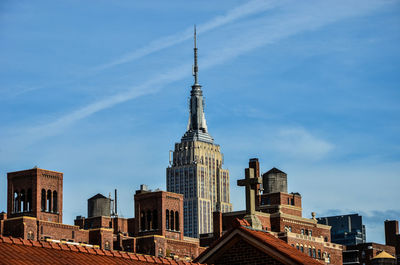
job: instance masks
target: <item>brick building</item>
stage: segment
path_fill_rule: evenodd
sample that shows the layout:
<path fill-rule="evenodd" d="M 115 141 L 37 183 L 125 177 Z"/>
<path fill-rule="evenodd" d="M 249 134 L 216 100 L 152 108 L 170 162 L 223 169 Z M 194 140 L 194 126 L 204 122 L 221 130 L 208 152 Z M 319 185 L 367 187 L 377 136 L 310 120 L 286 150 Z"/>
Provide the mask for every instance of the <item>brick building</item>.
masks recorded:
<path fill-rule="evenodd" d="M 146 185 L 141 185 L 141 189 L 136 191 L 134 196 L 135 206 L 135 217 L 131 218 L 122 218 L 115 215 L 111 216 L 107 214 L 104 216 L 94 216 L 86 218 L 79 215 L 74 223 L 82 229 L 109 228 L 113 229 L 114 240 L 113 245 L 114 249 L 162 257 L 171 257 L 182 260 L 191 260 L 197 256 L 204 248 L 199 247 L 199 240 L 194 238 L 189 238 L 184 236 L 183 221 L 183 195 L 170 192 L 160 191 L 151 191 L 147 189 Z M 104 199 L 104 196 L 95 195 L 97 198 Z M 101 204 L 97 204 L 100 209 L 105 207 Z M 100 212 L 96 208 L 91 211 Z"/>
<path fill-rule="evenodd" d="M 343 265 L 361 265 L 384 264 L 388 264 L 394 261 L 388 256 L 392 256 L 396 261 L 397 259 L 397 264 L 400 264 L 399 254 L 400 248 L 400 239 L 398 221 L 396 220 L 387 220 L 384 222 L 385 230 L 385 237 L 386 245 L 375 243 L 373 242 L 356 244 L 348 246 L 344 249 L 343 254 Z M 383 252 L 386 253 L 385 255 L 379 255 Z M 377 256 L 381 256 L 381 259 Z"/>
<path fill-rule="evenodd" d="M 90 247 L 71 244 L 67 244 L 52 242 L 36 241 L 18 238 L 6 237 L 0 236 L 0 264 L 38 264 L 43 265 L 66 264 L 82 265 L 115 264 L 139 265 L 154 264 L 188 265 L 193 264 L 201 265 L 198 263 L 186 262 L 163 258 L 126 252 L 111 250 L 105 250 Z"/>
<path fill-rule="evenodd" d="M 231 229 L 233 220 L 237 218 L 246 220 L 256 229 L 262 231 L 268 231 L 302 252 L 326 264 L 342 264 L 342 245 L 331 243 L 330 232 L 330 226 L 319 224 L 316 219 L 314 212 L 311 219 L 302 216 L 301 195 L 298 193 L 287 193 L 287 175 L 278 169 L 274 168 L 260 176 L 260 172 L 258 159 L 250 159 L 249 166 L 245 171 L 246 179 L 238 181 L 239 185 L 246 186 L 246 210 L 227 213 L 215 212 L 213 220 L 214 233 L 206 234 L 201 235 L 200 240 L 202 246 L 207 246 L 220 237 L 227 231 Z M 251 213 L 250 207 L 254 207 Z M 263 193 L 261 187 L 263 187 Z"/>
<path fill-rule="evenodd" d="M 346 246 L 346 248 L 343 252 L 343 265 L 371 265 L 374 258 L 379 254 L 384 251 L 390 255 L 395 256 L 395 247 L 376 243 L 363 243 L 359 244 L 350 246 Z"/>
<path fill-rule="evenodd" d="M 400 264 L 400 242 L 399 225 L 398 220 L 387 220 L 384 222 L 385 230 L 385 239 L 386 245 L 395 247 L 395 255 L 394 255 L 397 259 L 398 264 Z"/>
<path fill-rule="evenodd" d="M 7 213 L 0 214 L 0 229 L 1 235 L 9 236 L 38 241 L 49 240 L 64 242 L 76 243 L 84 245 L 96 245 L 103 249 L 113 249 L 113 230 L 108 227 L 104 228 L 82 229 L 78 226 L 62 224 L 63 206 L 63 173 L 54 171 L 36 168 L 8 173 L 7 176 L 8 187 L 7 196 Z"/>
<path fill-rule="evenodd" d="M 208 264 L 224 265 L 255 264 L 284 265 L 321 265 L 320 262 L 284 242 L 268 232 L 252 228 L 250 224 L 245 220 L 235 219 L 230 230 L 221 237 L 210 247 L 197 257 L 195 261 Z"/>
<path fill-rule="evenodd" d="M 37 168 L 7 173 L 8 184 L 7 213 L 0 213 L 0 235 L 8 236 L 37 241 L 62 242 L 69 244 L 75 244 L 99 248 L 105 250 L 119 250 L 153 255 L 160 257 L 172 257 L 183 260 L 193 260 L 204 248 L 199 247 L 199 239 L 184 237 L 183 224 L 183 195 L 170 192 L 160 191 L 152 192 L 143 188 L 137 191 L 135 195 L 135 218 L 121 218 L 116 213 L 116 200 L 111 214 L 111 199 L 99 194 L 92 197 L 88 200 L 88 218 L 78 216 L 72 225 L 62 224 L 63 188 L 63 173 Z"/>

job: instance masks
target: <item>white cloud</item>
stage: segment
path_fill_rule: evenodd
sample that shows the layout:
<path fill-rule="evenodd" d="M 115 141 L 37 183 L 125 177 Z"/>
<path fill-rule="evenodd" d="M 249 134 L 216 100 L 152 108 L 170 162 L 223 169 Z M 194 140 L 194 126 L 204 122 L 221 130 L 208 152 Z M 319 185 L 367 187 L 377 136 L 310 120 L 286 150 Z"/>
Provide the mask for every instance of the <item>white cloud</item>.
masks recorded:
<path fill-rule="evenodd" d="M 302 128 L 289 128 L 287 129 L 281 129 L 274 138 L 275 138 L 272 144 L 273 148 L 286 156 L 293 157 L 300 159 L 306 159 L 317 160 L 322 158 L 328 154 L 334 147 L 334 145 L 328 142 L 313 135 L 309 132 Z"/>

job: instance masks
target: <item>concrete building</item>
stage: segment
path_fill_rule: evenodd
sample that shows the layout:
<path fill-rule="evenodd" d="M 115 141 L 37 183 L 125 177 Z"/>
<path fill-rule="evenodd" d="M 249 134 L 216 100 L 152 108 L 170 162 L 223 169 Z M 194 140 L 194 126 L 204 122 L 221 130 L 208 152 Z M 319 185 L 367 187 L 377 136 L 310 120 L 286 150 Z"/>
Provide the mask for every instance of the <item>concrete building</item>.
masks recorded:
<path fill-rule="evenodd" d="M 355 214 L 346 215 L 323 217 L 317 218 L 318 223 L 327 225 L 331 226 L 331 241 L 338 244 L 347 245 L 355 245 L 367 242 L 366 241 L 366 237 L 365 226 L 362 222 L 362 216 Z"/>
<path fill-rule="evenodd" d="M 198 82 L 197 49 L 196 44 L 196 32 L 195 34 L 194 63 L 193 73 L 194 77 L 194 84 L 192 85 L 189 110 L 189 119 L 187 129 L 180 142 L 175 144 L 175 148 L 170 159 L 170 164 L 166 171 L 167 191 L 172 192 L 179 193 L 184 195 L 184 226 L 185 236 L 198 237 L 199 234 L 212 232 L 213 223 L 212 212 L 218 209 L 223 212 L 229 212 L 233 209 L 230 202 L 229 181 L 229 171 L 222 168 L 223 162 L 223 156 L 221 153 L 220 146 L 214 143 L 214 140 L 208 132 L 204 111 L 204 104 L 203 93 Z"/>

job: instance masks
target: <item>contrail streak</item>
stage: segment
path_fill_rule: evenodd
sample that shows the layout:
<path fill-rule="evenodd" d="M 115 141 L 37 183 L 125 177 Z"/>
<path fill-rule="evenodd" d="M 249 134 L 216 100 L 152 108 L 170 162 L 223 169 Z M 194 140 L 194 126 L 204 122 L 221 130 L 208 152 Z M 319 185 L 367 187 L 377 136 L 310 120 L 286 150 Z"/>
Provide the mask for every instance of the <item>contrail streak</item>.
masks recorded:
<path fill-rule="evenodd" d="M 240 35 L 235 35 L 227 41 L 224 41 L 224 45 L 215 49 L 203 58 L 204 62 L 202 69 L 212 68 L 236 57 L 269 44 L 277 42 L 282 39 L 304 32 L 319 29 L 329 24 L 348 18 L 369 13 L 386 4 L 392 2 L 376 0 L 366 3 L 361 0 L 351 1 L 353 6 L 357 6 L 359 8 L 345 8 L 346 0 L 338 8 L 337 1 L 330 1 L 316 2 L 312 8 L 306 5 L 301 6 L 294 10 L 290 7 L 284 12 L 273 17 L 255 19 L 245 23 L 241 23 L 240 27 L 247 27 L 247 32 L 242 31 Z M 191 64 L 187 64 L 179 65 L 165 73 L 154 76 L 147 81 L 138 86 L 135 86 L 126 91 L 118 93 L 112 96 L 92 103 L 76 110 L 59 118 L 54 122 L 28 129 L 23 131 L 38 139 L 58 133 L 68 126 L 95 113 L 141 96 L 157 92 L 164 86 L 171 83 L 182 79 L 188 75 Z M 31 137 L 30 142 L 34 141 Z"/>
<path fill-rule="evenodd" d="M 183 42 L 193 37 L 193 28 L 191 27 L 183 31 L 154 41 L 145 46 L 134 51 L 126 54 L 115 60 L 93 68 L 94 72 L 103 70 L 136 60 L 150 54 L 175 45 Z M 197 29 L 200 34 L 217 28 L 245 17 L 266 11 L 275 7 L 279 4 L 281 4 L 285 1 L 267 0 L 254 0 L 230 10 L 224 15 L 218 16 L 203 24 L 198 25 Z"/>

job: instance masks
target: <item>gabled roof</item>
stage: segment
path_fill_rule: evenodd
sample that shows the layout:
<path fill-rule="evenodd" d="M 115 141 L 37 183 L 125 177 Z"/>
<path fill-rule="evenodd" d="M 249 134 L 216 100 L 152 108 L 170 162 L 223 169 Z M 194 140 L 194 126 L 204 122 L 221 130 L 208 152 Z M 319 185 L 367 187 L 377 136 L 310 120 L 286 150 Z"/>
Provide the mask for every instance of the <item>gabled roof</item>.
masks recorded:
<path fill-rule="evenodd" d="M 234 225 L 235 227 L 228 232 L 222 237 L 215 242 L 207 249 L 197 257 L 194 261 L 204 263 L 213 262 L 213 255 L 218 256 L 224 253 L 223 247 L 228 244 L 235 237 L 240 237 L 245 240 L 248 244 L 252 245 L 259 250 L 263 252 L 267 255 L 272 256 L 284 264 L 311 265 L 321 265 L 321 263 L 305 254 L 269 233 L 265 231 L 252 229 L 247 221 L 236 219 Z M 246 261 L 243 261 L 244 264 Z"/>
<path fill-rule="evenodd" d="M 88 199 L 89 200 L 101 198 L 104 199 L 105 198 L 106 199 L 108 198 L 103 195 L 99 193 Z"/>
<path fill-rule="evenodd" d="M 388 253 L 384 251 L 382 251 L 382 252 L 378 254 L 378 255 L 371 259 L 385 259 L 383 258 L 391 259 L 395 259 L 395 257 L 394 257 Z"/>
<path fill-rule="evenodd" d="M 286 174 L 286 173 L 274 167 L 265 173 L 263 174 L 268 174 L 272 173 L 276 174 L 274 173 L 281 173 Z"/>
<path fill-rule="evenodd" d="M 119 251 L 110 251 L 81 246 L 41 241 L 24 240 L 19 238 L 6 237 L 0 236 L 0 264 L 42 264 L 46 265 L 63 264 L 91 265 L 108 264 L 130 264 L 134 265 L 157 264 L 175 264 L 173 265 L 196 264 L 179 261 L 179 262 L 171 259 L 159 258 L 153 256 L 143 255 Z"/>

